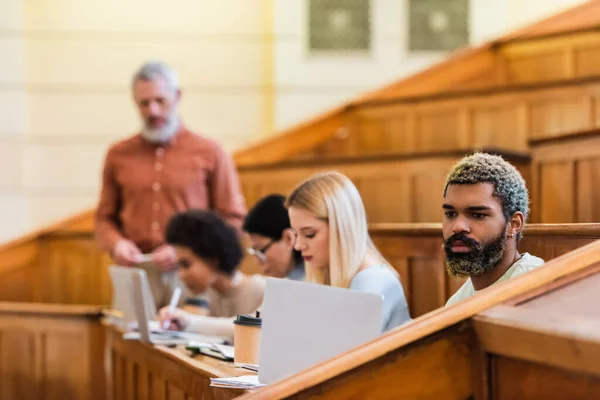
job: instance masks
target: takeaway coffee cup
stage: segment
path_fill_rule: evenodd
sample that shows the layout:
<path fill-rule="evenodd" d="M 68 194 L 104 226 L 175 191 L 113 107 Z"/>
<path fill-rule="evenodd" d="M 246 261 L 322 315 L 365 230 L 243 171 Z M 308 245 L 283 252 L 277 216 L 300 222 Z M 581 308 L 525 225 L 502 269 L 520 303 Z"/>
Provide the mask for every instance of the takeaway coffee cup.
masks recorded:
<path fill-rule="evenodd" d="M 260 336 L 262 320 L 258 311 L 255 317 L 250 315 L 238 315 L 234 322 L 234 364 L 258 364 L 258 360 L 260 343 Z"/>

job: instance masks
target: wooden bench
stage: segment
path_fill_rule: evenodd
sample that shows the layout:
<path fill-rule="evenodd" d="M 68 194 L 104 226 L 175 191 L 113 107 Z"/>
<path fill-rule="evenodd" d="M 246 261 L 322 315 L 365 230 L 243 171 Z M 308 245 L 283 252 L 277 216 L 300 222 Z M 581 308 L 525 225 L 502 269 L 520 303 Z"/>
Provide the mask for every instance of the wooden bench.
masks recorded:
<path fill-rule="evenodd" d="M 134 340 L 123 340 L 121 330 L 103 322 L 100 306 L 0 302 L 0 398 L 4 400 L 39 399 L 86 400 L 131 400 L 151 398 L 165 400 L 194 399 L 229 400 L 244 393 L 240 390 L 228 390 L 210 387 L 210 378 L 253 374 L 253 372 L 235 368 L 231 362 L 225 362 L 206 356 L 191 357 L 189 352 L 182 348 L 157 347 Z"/>
<path fill-rule="evenodd" d="M 140 400 L 151 399 L 172 400 L 195 399 L 218 400 L 227 400 L 242 395 L 246 391 L 210 387 L 210 378 L 219 377 L 228 377 L 254 374 L 253 372 L 242 369 L 235 368 L 232 362 L 226 362 L 207 356 L 199 355 L 191 357 L 189 352 L 180 346 L 176 348 L 170 348 L 162 346 L 154 346 L 135 340 L 123 340 L 122 331 L 112 326 L 106 326 L 107 344 L 107 350 L 110 355 L 110 364 L 108 373 L 111 382 L 113 400 Z"/>
<path fill-rule="evenodd" d="M 398 271 L 401 277 L 411 312 L 411 316 L 416 317 L 443 306 L 451 295 L 463 284 L 464 280 L 448 276 L 444 266 L 444 254 L 442 248 L 442 224 L 372 224 L 370 228 L 371 236 L 380 250 Z M 600 238 L 600 224 L 526 224 L 523 239 L 519 248 L 521 252 L 527 252 L 548 261 Z"/>
<path fill-rule="evenodd" d="M 262 197 L 271 193 L 287 194 L 300 182 L 314 173 L 327 170 L 336 170 L 345 174 L 355 183 L 362 197 L 370 223 L 431 222 L 441 221 L 441 206 L 443 202 L 442 194 L 447 174 L 455 163 L 461 159 L 468 150 L 460 151 L 444 151 L 428 153 L 365 157 L 358 159 L 349 159 L 313 161 L 292 161 L 280 164 L 276 167 L 268 165 L 239 168 L 244 194 L 248 203 L 253 204 Z M 528 181 L 530 158 L 526 155 L 489 149 L 490 151 L 502 155 L 519 169 L 526 180 Z"/>
<path fill-rule="evenodd" d="M 3 263 L 0 267 L 0 300 L 7 301 L 108 305 L 111 301 L 111 285 L 107 269 L 111 259 L 99 252 L 95 246 L 92 233 L 83 223 L 79 228 L 61 228 L 30 237 L 0 249 L 0 255 Z M 443 263 L 441 224 L 371 224 L 370 231 L 373 239 L 383 253 L 400 273 L 413 316 L 418 316 L 442 306 L 463 281 L 447 276 Z M 592 241 L 600 237 L 600 224 L 568 224 L 544 225 L 528 224 L 526 228 L 521 250 L 549 260 Z M 256 269 L 251 260 L 244 267 L 251 271 Z M 441 205 L 435 207 L 435 213 L 441 217 Z"/>
<path fill-rule="evenodd" d="M 371 398 L 384 399 L 406 398 L 463 400 L 468 398 L 485 399 L 507 399 L 562 398 L 587 399 L 600 397 L 600 337 L 597 330 L 600 322 L 597 306 L 600 297 L 596 288 L 600 271 L 600 241 L 596 241 L 551 261 L 545 266 L 508 281 L 503 282 L 461 303 L 429 313 L 373 341 L 279 382 L 245 395 L 241 399 L 276 399 L 287 398 L 336 399 L 340 398 L 357 399 Z M 554 311 L 561 302 L 570 303 L 560 307 L 555 316 Z M 539 313 L 530 319 L 532 309 Z"/>

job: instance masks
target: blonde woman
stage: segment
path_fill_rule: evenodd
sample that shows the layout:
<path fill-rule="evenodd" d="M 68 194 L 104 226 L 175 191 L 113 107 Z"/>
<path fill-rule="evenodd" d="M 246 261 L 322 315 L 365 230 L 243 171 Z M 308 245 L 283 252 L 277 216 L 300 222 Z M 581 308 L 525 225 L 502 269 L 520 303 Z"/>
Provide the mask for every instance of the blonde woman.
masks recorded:
<path fill-rule="evenodd" d="M 300 251 L 305 262 L 306 274 L 306 281 L 316 283 L 368 292 L 380 293 L 383 297 L 382 331 L 390 330 L 410 320 L 409 312 L 404 292 L 397 273 L 374 246 L 368 233 L 366 214 L 360 194 L 349 178 L 339 172 L 327 172 L 312 176 L 296 187 L 286 200 L 292 228 L 296 236 L 294 247 Z"/>

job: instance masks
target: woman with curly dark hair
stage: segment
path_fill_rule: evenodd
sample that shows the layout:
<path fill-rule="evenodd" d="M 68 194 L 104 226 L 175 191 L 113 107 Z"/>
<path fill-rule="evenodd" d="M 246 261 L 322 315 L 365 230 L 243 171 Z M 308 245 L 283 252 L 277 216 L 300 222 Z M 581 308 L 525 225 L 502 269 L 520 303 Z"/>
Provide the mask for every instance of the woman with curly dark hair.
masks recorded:
<path fill-rule="evenodd" d="M 161 324 L 169 320 L 171 329 L 192 331 L 207 334 L 233 337 L 233 318 L 238 314 L 246 314 L 254 312 L 262 303 L 264 290 L 264 278 L 259 274 L 248 276 L 237 270 L 243 256 L 243 251 L 237 232 L 215 213 L 205 210 L 190 210 L 176 215 L 168 222 L 165 235 L 167 243 L 174 247 L 179 268 L 179 276 L 190 291 L 197 295 L 202 295 L 207 302 L 207 316 L 196 315 L 178 308 L 170 314 L 167 307 L 160 310 Z"/>

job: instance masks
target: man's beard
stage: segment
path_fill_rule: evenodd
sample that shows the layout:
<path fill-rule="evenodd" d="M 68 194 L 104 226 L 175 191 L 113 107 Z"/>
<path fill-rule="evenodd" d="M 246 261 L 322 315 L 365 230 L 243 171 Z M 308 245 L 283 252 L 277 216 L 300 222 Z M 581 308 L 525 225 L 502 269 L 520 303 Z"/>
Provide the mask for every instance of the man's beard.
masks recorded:
<path fill-rule="evenodd" d="M 445 241 L 443 246 L 446 256 L 445 266 L 448 273 L 454 276 L 465 277 L 481 275 L 494 269 L 501 260 L 504 254 L 506 247 L 507 236 L 505 232 L 501 232 L 500 235 L 487 244 L 482 244 L 472 239 L 468 238 L 465 233 L 459 233 L 452 236 Z M 465 253 L 456 253 L 451 250 L 452 245 L 455 241 L 459 241 L 463 243 L 472 250 Z"/>
<path fill-rule="evenodd" d="M 163 127 L 159 128 L 152 128 L 147 120 L 142 130 L 142 136 L 147 140 L 153 143 L 164 143 L 170 140 L 176 133 L 179 129 L 179 122 L 176 111 L 174 111 L 166 117 L 166 123 Z"/>

